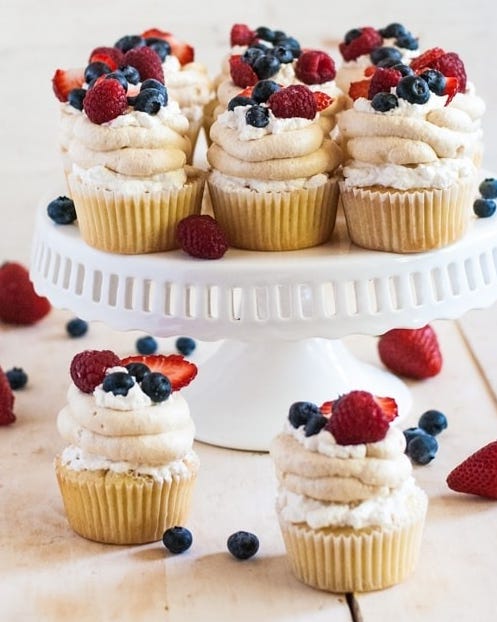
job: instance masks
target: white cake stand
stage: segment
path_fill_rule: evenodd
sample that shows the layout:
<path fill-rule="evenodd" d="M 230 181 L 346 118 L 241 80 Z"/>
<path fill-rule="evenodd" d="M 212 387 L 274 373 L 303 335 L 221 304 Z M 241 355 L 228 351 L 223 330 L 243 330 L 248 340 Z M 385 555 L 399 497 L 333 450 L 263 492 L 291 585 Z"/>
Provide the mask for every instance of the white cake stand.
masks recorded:
<path fill-rule="evenodd" d="M 201 367 L 196 380 L 185 391 L 197 429 L 197 440 L 231 448 L 264 451 L 281 428 L 289 406 L 295 400 L 326 401 L 352 389 L 365 389 L 377 394 L 396 397 L 401 415 L 407 414 L 411 404 L 410 392 L 400 380 L 382 369 L 361 363 L 349 353 L 339 339 L 350 334 L 378 335 L 394 327 L 418 328 L 435 319 L 455 319 L 471 309 L 487 307 L 497 300 L 497 219 L 474 220 L 467 235 L 458 243 L 434 252 L 404 255 L 368 251 L 353 246 L 347 237 L 343 220 L 339 218 L 332 242 L 309 250 L 273 253 L 231 250 L 219 261 L 196 260 L 179 251 L 137 256 L 114 255 L 93 249 L 81 240 L 77 226 L 56 226 L 46 215 L 47 200 L 39 206 L 32 253 L 31 277 L 38 292 L 48 297 L 55 306 L 70 309 L 86 320 L 100 320 L 119 330 L 140 329 L 156 336 L 189 335 L 203 341 L 225 340 Z"/>

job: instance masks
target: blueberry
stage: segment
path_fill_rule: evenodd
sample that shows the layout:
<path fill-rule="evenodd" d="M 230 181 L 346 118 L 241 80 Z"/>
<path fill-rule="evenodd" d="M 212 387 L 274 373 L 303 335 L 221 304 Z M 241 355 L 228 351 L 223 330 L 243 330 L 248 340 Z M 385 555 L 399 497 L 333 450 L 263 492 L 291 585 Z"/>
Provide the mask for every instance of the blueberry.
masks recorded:
<path fill-rule="evenodd" d="M 291 424 L 294 428 L 298 428 L 301 426 L 306 424 L 309 418 L 313 415 L 320 414 L 318 406 L 314 403 L 302 401 L 294 402 L 290 407 L 288 417 Z"/>
<path fill-rule="evenodd" d="M 383 38 L 396 38 L 408 34 L 407 29 L 402 24 L 398 23 L 391 23 L 384 28 L 379 30 L 380 33 Z"/>
<path fill-rule="evenodd" d="M 429 87 L 432 92 L 439 96 L 443 95 L 446 87 L 446 79 L 444 75 L 439 71 L 432 69 L 428 69 L 419 75 L 427 82 Z"/>
<path fill-rule="evenodd" d="M 281 89 L 280 85 L 274 81 L 270 80 L 262 80 L 257 82 L 252 91 L 252 98 L 255 102 L 260 103 L 266 102 L 273 93 Z"/>
<path fill-rule="evenodd" d="M 247 62 L 248 64 L 252 66 L 254 62 L 258 57 L 263 55 L 264 51 L 260 47 L 250 46 L 242 55 L 243 60 Z"/>
<path fill-rule="evenodd" d="M 159 38 L 151 37 L 145 39 L 145 44 L 156 52 L 159 56 L 162 62 L 164 62 L 166 58 L 171 52 L 171 48 L 170 44 L 166 41 Z"/>
<path fill-rule="evenodd" d="M 108 79 L 114 79 L 118 81 L 126 92 L 128 88 L 128 82 L 122 71 L 117 70 L 119 71 L 113 71 L 107 74 L 106 74 L 105 78 Z"/>
<path fill-rule="evenodd" d="M 394 61 L 397 63 L 401 61 L 402 57 L 401 52 L 397 49 L 393 47 L 384 46 L 373 49 L 370 54 L 370 58 L 372 63 L 376 65 L 381 61 L 388 59 Z"/>
<path fill-rule="evenodd" d="M 154 115 L 158 113 L 162 106 L 166 105 L 163 94 L 158 89 L 142 89 L 136 97 L 133 105 L 135 110 Z"/>
<path fill-rule="evenodd" d="M 427 411 L 422 414 L 418 422 L 418 426 L 422 429 L 429 434 L 433 436 L 437 435 L 447 428 L 447 419 L 445 415 L 441 412 L 437 410 L 432 409 Z"/>
<path fill-rule="evenodd" d="M 110 392 L 116 395 L 121 395 L 126 396 L 130 388 L 134 386 L 135 382 L 132 376 L 126 372 L 113 372 L 106 375 L 101 386 L 105 392 Z"/>
<path fill-rule="evenodd" d="M 172 554 L 180 554 L 189 549 L 192 544 L 192 534 L 186 527 L 176 526 L 167 529 L 164 533 L 162 539 L 164 545 Z"/>
<path fill-rule="evenodd" d="M 304 427 L 305 436 L 307 437 L 312 436 L 318 434 L 328 421 L 328 418 L 319 413 L 317 414 L 311 414 L 307 420 Z"/>
<path fill-rule="evenodd" d="M 400 72 L 402 76 L 406 76 L 413 75 L 415 73 L 412 68 L 407 65 L 403 63 L 398 63 L 390 66 L 392 68 Z"/>
<path fill-rule="evenodd" d="M 154 354 L 158 348 L 158 344 L 155 338 L 149 335 L 138 338 L 135 343 L 137 351 L 141 354 L 146 355 Z"/>
<path fill-rule="evenodd" d="M 68 103 L 74 108 L 79 110 L 83 110 L 83 103 L 86 93 L 86 89 L 79 88 L 75 88 L 70 91 L 68 95 Z"/>
<path fill-rule="evenodd" d="M 269 123 L 269 113 L 268 108 L 257 104 L 255 104 L 249 108 L 246 112 L 245 116 L 247 124 L 248 124 L 254 127 L 261 128 L 266 127 Z"/>
<path fill-rule="evenodd" d="M 279 30 L 274 30 L 274 42 L 277 43 L 281 40 L 287 38 L 287 35 L 285 31 Z"/>
<path fill-rule="evenodd" d="M 168 399 L 172 391 L 171 383 L 167 377 L 158 372 L 150 372 L 143 377 L 141 384 L 141 388 L 144 393 L 149 396 L 152 401 L 156 403 L 162 402 Z"/>
<path fill-rule="evenodd" d="M 273 30 L 269 28 L 264 26 L 261 26 L 257 28 L 255 32 L 257 37 L 271 43 L 275 41 L 275 34 Z"/>
<path fill-rule="evenodd" d="M 419 46 L 418 39 L 413 37 L 411 33 L 407 33 L 406 35 L 401 35 L 397 37 L 394 44 L 401 48 L 411 50 L 417 50 Z"/>
<path fill-rule="evenodd" d="M 480 184 L 478 189 L 482 197 L 488 199 L 493 199 L 497 198 L 497 178 L 485 178 Z"/>
<path fill-rule="evenodd" d="M 256 535 L 252 533 L 244 531 L 237 531 L 229 536 L 227 543 L 227 547 L 230 553 L 236 558 L 242 560 L 248 559 L 257 553 L 259 546 L 259 541 Z"/>
<path fill-rule="evenodd" d="M 398 105 L 398 99 L 396 95 L 392 93 L 381 92 L 374 95 L 373 99 L 371 101 L 371 105 L 374 110 L 381 112 L 385 112 L 399 106 Z"/>
<path fill-rule="evenodd" d="M 147 89 L 153 89 L 157 90 L 161 93 L 164 98 L 164 100 L 167 104 L 168 95 L 167 88 L 163 83 L 158 80 L 151 78 L 144 80 L 140 87 L 140 91 Z"/>
<path fill-rule="evenodd" d="M 283 64 L 287 64 L 292 62 L 294 58 L 292 51 L 288 48 L 282 45 L 277 45 L 273 50 L 273 55 Z"/>
<path fill-rule="evenodd" d="M 8 381 L 11 389 L 14 390 L 22 389 L 27 383 L 28 379 L 26 372 L 22 368 L 14 367 L 11 369 L 6 371 L 5 374 Z"/>
<path fill-rule="evenodd" d="M 348 44 L 355 39 L 362 35 L 362 29 L 350 29 L 345 35 L 344 40 L 345 44 Z"/>
<path fill-rule="evenodd" d="M 86 334 L 88 330 L 88 323 L 84 320 L 77 317 L 70 320 L 66 323 L 66 331 L 70 337 L 80 337 Z"/>
<path fill-rule="evenodd" d="M 65 225 L 70 224 L 76 220 L 76 213 L 73 200 L 66 196 L 60 196 L 50 202 L 47 207 L 47 215 L 57 224 Z"/>
<path fill-rule="evenodd" d="M 292 54 L 293 58 L 297 58 L 301 55 L 301 50 L 300 43 L 295 38 L 291 37 L 284 37 L 286 38 L 277 39 L 276 44 L 277 42 L 277 47 L 283 47 L 289 50 Z M 280 62 L 286 62 L 285 60 Z"/>
<path fill-rule="evenodd" d="M 235 96 L 229 101 L 228 106 L 228 110 L 233 111 L 236 107 L 241 106 L 253 105 L 256 101 L 251 98 L 243 96 Z"/>
<path fill-rule="evenodd" d="M 398 97 L 404 99 L 413 104 L 423 104 L 427 102 L 430 96 L 430 90 L 426 81 L 421 77 L 413 75 L 409 75 L 402 78 L 399 82 L 396 88 L 396 93 Z"/>
<path fill-rule="evenodd" d="M 414 463 L 422 465 L 428 464 L 436 455 L 438 448 L 438 443 L 435 437 L 427 433 L 425 434 L 418 434 L 407 443 L 406 453 Z"/>
<path fill-rule="evenodd" d="M 120 38 L 114 45 L 124 53 L 136 47 L 142 47 L 146 45 L 145 40 L 141 36 L 137 35 L 127 35 Z"/>
<path fill-rule="evenodd" d="M 267 79 L 275 75 L 279 71 L 281 64 L 277 57 L 269 53 L 266 53 L 256 58 L 253 64 L 253 68 L 259 79 Z"/>
<path fill-rule="evenodd" d="M 150 368 L 146 364 L 138 362 L 130 363 L 125 366 L 129 373 L 131 375 L 135 378 L 138 383 L 141 383 L 144 377 L 151 372 Z"/>
<path fill-rule="evenodd" d="M 84 79 L 86 83 L 90 84 L 94 80 L 102 75 L 110 73 L 111 71 L 110 67 L 105 63 L 98 61 L 90 63 L 85 69 L 84 74 Z"/>
<path fill-rule="evenodd" d="M 130 65 L 126 65 L 119 67 L 119 69 L 126 79 L 128 83 L 135 85 L 139 83 L 141 78 L 139 73 L 137 69 Z"/>
<path fill-rule="evenodd" d="M 404 436 L 406 440 L 406 446 L 411 440 L 417 436 L 427 434 L 427 432 L 419 427 L 411 427 L 404 430 L 403 431 Z"/>
<path fill-rule="evenodd" d="M 491 216 L 495 213 L 496 209 L 496 202 L 492 199 L 481 198 L 483 199 L 476 199 L 473 204 L 473 210 L 476 215 L 480 218 L 486 218 Z"/>
<path fill-rule="evenodd" d="M 193 353 L 196 348 L 196 343 L 194 339 L 189 337 L 180 337 L 176 339 L 175 346 L 178 352 L 184 355 L 184 356 L 188 356 Z"/>
<path fill-rule="evenodd" d="M 127 100 L 128 106 L 129 106 L 133 107 L 136 101 L 136 96 L 127 96 Z"/>

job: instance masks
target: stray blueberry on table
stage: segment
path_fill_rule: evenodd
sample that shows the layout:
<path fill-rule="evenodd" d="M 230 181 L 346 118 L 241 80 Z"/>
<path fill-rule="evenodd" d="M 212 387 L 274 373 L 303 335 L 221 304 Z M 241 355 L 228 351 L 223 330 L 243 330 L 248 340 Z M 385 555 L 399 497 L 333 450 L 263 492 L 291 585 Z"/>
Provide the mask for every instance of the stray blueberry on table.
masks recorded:
<path fill-rule="evenodd" d="M 426 465 L 433 460 L 438 450 L 438 443 L 435 437 L 429 434 L 420 434 L 411 439 L 407 445 L 406 453 L 413 462 L 420 465 Z"/>
<path fill-rule="evenodd" d="M 491 216 L 495 213 L 497 205 L 494 199 L 487 198 L 479 198 L 474 201 L 473 206 L 473 210 L 476 216 L 480 218 L 486 218 Z"/>
<path fill-rule="evenodd" d="M 497 178 L 486 178 L 479 184 L 479 191 L 482 197 L 488 199 L 493 199 L 497 198 Z"/>
<path fill-rule="evenodd" d="M 448 424 L 446 416 L 441 412 L 437 410 L 432 409 L 423 413 L 420 418 L 418 424 L 419 428 L 420 428 L 429 434 L 435 436 L 439 434 L 446 429 Z"/>
<path fill-rule="evenodd" d="M 76 317 L 70 320 L 66 323 L 66 330 L 69 336 L 75 338 L 80 337 L 84 335 L 88 332 L 88 324 L 85 320 Z"/>
<path fill-rule="evenodd" d="M 259 540 L 255 534 L 245 531 L 238 531 L 229 536 L 227 543 L 227 547 L 230 553 L 236 558 L 242 560 L 248 559 L 256 554 L 259 548 Z"/>
<path fill-rule="evenodd" d="M 192 533 L 187 528 L 180 526 L 176 526 L 167 529 L 164 533 L 162 539 L 164 545 L 172 554 L 179 554 L 184 552 L 189 549 L 192 544 Z"/>
<path fill-rule="evenodd" d="M 170 395 L 172 391 L 172 387 L 169 378 L 158 372 L 151 372 L 144 376 L 141 383 L 141 388 L 144 393 L 149 396 L 153 402 L 158 403 L 165 401 Z"/>
<path fill-rule="evenodd" d="M 418 436 L 428 434 L 425 430 L 419 427 L 411 427 L 404 430 L 403 431 L 404 436 L 406 440 L 406 447 L 412 439 Z"/>
<path fill-rule="evenodd" d="M 125 372 L 113 372 L 106 375 L 102 384 L 102 388 L 104 392 L 110 392 L 114 395 L 121 395 L 126 396 L 128 392 L 134 385 L 135 381 L 129 373 Z"/>
<path fill-rule="evenodd" d="M 66 196 L 60 196 L 48 203 L 47 209 L 47 213 L 50 219 L 57 224 L 65 225 L 73 223 L 77 218 L 73 200 Z"/>
<path fill-rule="evenodd" d="M 195 340 L 190 337 L 179 337 L 176 339 L 175 346 L 179 353 L 185 356 L 190 356 L 196 348 L 196 344 Z"/>
<path fill-rule="evenodd" d="M 139 354 L 147 355 L 154 354 L 158 348 L 158 344 L 155 338 L 151 336 L 144 336 L 137 339 L 135 344 L 137 350 Z"/>
<path fill-rule="evenodd" d="M 22 389 L 27 383 L 28 377 L 25 371 L 22 368 L 14 367 L 11 369 L 6 371 L 5 374 L 9 383 L 11 389 L 14 390 Z"/>
<path fill-rule="evenodd" d="M 291 424 L 294 428 L 298 428 L 303 425 L 306 425 L 311 416 L 320 414 L 318 406 L 311 402 L 300 401 L 293 403 L 290 407 L 288 417 Z"/>

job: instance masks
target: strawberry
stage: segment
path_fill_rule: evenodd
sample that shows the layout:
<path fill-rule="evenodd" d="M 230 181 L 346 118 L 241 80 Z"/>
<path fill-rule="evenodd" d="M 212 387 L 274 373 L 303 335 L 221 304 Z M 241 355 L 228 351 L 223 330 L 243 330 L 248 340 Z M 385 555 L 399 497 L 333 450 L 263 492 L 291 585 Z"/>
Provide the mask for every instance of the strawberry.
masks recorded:
<path fill-rule="evenodd" d="M 238 96 L 243 97 L 250 98 L 252 97 L 253 87 L 254 86 L 249 86 L 239 92 Z"/>
<path fill-rule="evenodd" d="M 167 38 L 172 36 L 172 33 L 155 28 L 150 28 L 152 29 L 148 29 L 142 33 L 141 32 L 141 36 L 143 39 L 152 38 L 157 38 L 165 40 L 167 40 Z"/>
<path fill-rule="evenodd" d="M 436 59 L 445 54 L 445 51 L 441 48 L 436 47 L 428 50 L 416 57 L 410 62 L 410 66 L 412 70 L 419 74 L 423 72 L 426 68 L 433 68 L 432 64 Z"/>
<path fill-rule="evenodd" d="M 464 64 L 461 58 L 455 52 L 450 52 L 440 56 L 433 61 L 430 67 L 439 71 L 448 78 L 453 77 L 457 78 L 458 82 L 458 91 L 464 93 L 466 89 L 467 78 Z"/>
<path fill-rule="evenodd" d="M 89 119 L 96 124 L 101 124 L 112 120 L 125 112 L 128 106 L 126 91 L 117 80 L 104 78 L 101 81 L 97 81 L 87 92 L 83 101 L 83 108 Z"/>
<path fill-rule="evenodd" d="M 26 325 L 34 324 L 43 318 L 51 309 L 51 305 L 47 298 L 38 295 L 35 291 L 32 283 L 30 279 L 28 270 L 22 265 L 16 262 L 6 262 L 0 268 L 0 320 L 9 324 Z"/>
<path fill-rule="evenodd" d="M 329 417 L 332 413 L 332 412 L 334 401 L 325 401 L 319 408 L 319 412 L 324 416 Z"/>
<path fill-rule="evenodd" d="M 383 413 L 389 422 L 393 421 L 398 415 L 398 407 L 396 402 L 394 398 L 388 397 L 382 397 L 374 396 L 375 401 L 379 405 L 383 412 Z"/>
<path fill-rule="evenodd" d="M 14 399 L 14 395 L 7 378 L 1 367 L 0 368 L 0 426 L 11 424 L 17 419 L 13 412 Z"/>
<path fill-rule="evenodd" d="M 359 81 L 350 83 L 348 94 L 354 101 L 361 97 L 368 98 L 369 91 L 370 81 L 369 79 Z"/>
<path fill-rule="evenodd" d="M 384 365 L 394 373 L 413 379 L 425 379 L 436 375 L 440 372 L 442 365 L 442 358 L 436 334 L 429 324 L 419 329 L 392 329 L 380 337 L 378 343 L 378 350 L 380 358 Z"/>
<path fill-rule="evenodd" d="M 452 100 L 459 90 L 459 82 L 457 78 L 453 77 L 446 77 L 446 85 L 444 91 L 444 95 L 448 95 L 445 105 L 448 105 Z"/>
<path fill-rule="evenodd" d="M 307 87 L 303 85 L 292 85 L 273 93 L 269 98 L 267 104 L 277 118 L 287 118 L 298 117 L 310 119 L 314 118 L 317 112 L 317 106 L 312 91 Z"/>
<path fill-rule="evenodd" d="M 244 88 L 255 85 L 258 81 L 258 76 L 249 64 L 243 60 L 241 55 L 232 55 L 229 60 L 230 70 L 230 74 L 234 84 L 244 89 Z"/>
<path fill-rule="evenodd" d="M 80 68 L 74 68 L 65 70 L 61 69 L 57 69 L 52 79 L 52 87 L 55 95 L 60 102 L 67 102 L 70 91 L 77 88 L 81 88 L 84 83 L 84 69 Z"/>
<path fill-rule="evenodd" d="M 125 53 L 123 59 L 123 65 L 130 65 L 136 68 L 140 75 L 140 81 L 143 82 L 148 79 L 155 79 L 163 83 L 164 83 L 164 74 L 160 57 L 151 47 L 144 46 L 142 47 L 132 48 Z"/>
<path fill-rule="evenodd" d="M 472 494 L 493 499 L 497 499 L 497 441 L 493 441 L 478 450 L 467 458 L 450 472 L 446 480 L 449 488 L 457 492 Z"/>
<path fill-rule="evenodd" d="M 236 45 L 244 46 L 248 46 L 252 41 L 255 37 L 255 32 L 249 28 L 246 24 L 234 24 L 231 29 L 230 34 L 230 44 L 232 47 Z"/>
<path fill-rule="evenodd" d="M 176 237 L 180 248 L 191 256 L 204 259 L 219 259 L 224 255 L 229 246 L 225 234 L 214 218 L 208 215 L 192 215 L 182 219 L 178 224 L 176 231 Z"/>
<path fill-rule="evenodd" d="M 113 352 L 109 350 L 86 350 L 75 355 L 72 360 L 70 366 L 70 375 L 75 385 L 84 393 L 92 393 L 97 386 L 102 383 L 107 369 L 113 367 L 122 365 L 119 357 Z"/>
<path fill-rule="evenodd" d="M 306 84 L 320 84 L 331 81 L 335 78 L 336 74 L 335 64 L 332 58 L 325 52 L 317 50 L 306 50 L 301 53 L 295 65 L 295 73 L 297 78 L 302 82 Z"/>
<path fill-rule="evenodd" d="M 360 56 L 371 53 L 370 52 L 374 49 L 381 46 L 383 42 L 383 39 L 380 33 L 375 29 L 371 27 L 364 27 L 356 30 L 361 34 L 347 42 L 344 41 L 339 44 L 339 50 L 344 60 L 347 61 L 354 60 Z"/>
<path fill-rule="evenodd" d="M 372 99 L 377 93 L 384 92 L 389 93 L 391 88 L 396 86 L 402 77 L 402 74 L 398 71 L 392 68 L 386 68 L 378 67 L 372 76 L 370 81 L 368 93 L 368 99 Z"/>
<path fill-rule="evenodd" d="M 324 110 L 330 106 L 334 101 L 334 99 L 325 93 L 320 91 L 314 91 L 313 94 L 315 100 L 317 111 L 320 112 Z"/>
<path fill-rule="evenodd" d="M 343 445 L 351 445 L 376 442 L 384 439 L 390 425 L 388 416 L 383 411 L 375 396 L 366 391 L 354 390 L 340 397 L 333 402 L 332 413 L 329 420 L 325 425 L 325 429 L 332 433 L 337 443 Z"/>
<path fill-rule="evenodd" d="M 151 28 L 141 34 L 142 38 L 157 38 L 162 39 L 168 42 L 170 46 L 172 54 L 177 57 L 181 65 L 184 65 L 194 61 L 195 53 L 194 48 L 190 45 L 177 39 L 172 33 L 159 30 L 161 29 Z M 162 83 L 164 80 L 162 77 Z"/>
<path fill-rule="evenodd" d="M 89 59 L 88 63 L 97 62 L 103 62 L 113 71 L 123 64 L 123 59 L 124 55 L 122 51 L 118 48 L 114 47 L 105 47 L 101 46 L 94 49 L 91 53 Z"/>
<path fill-rule="evenodd" d="M 153 372 L 157 372 L 162 374 L 168 378 L 171 383 L 172 389 L 174 391 L 178 390 L 188 385 L 195 377 L 198 371 L 196 365 L 185 359 L 182 355 L 175 354 L 169 355 L 136 355 L 125 357 L 120 361 L 120 365 L 125 366 L 132 363 L 143 363 Z"/>
<path fill-rule="evenodd" d="M 370 65 L 365 68 L 363 73 L 365 77 L 371 78 L 372 76 L 376 71 L 377 67 L 374 65 Z"/>

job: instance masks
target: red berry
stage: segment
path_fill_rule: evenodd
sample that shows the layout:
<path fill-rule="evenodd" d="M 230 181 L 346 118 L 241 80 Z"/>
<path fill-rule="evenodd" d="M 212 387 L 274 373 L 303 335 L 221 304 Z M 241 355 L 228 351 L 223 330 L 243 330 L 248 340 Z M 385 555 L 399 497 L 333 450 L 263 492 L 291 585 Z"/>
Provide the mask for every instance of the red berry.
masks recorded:
<path fill-rule="evenodd" d="M 467 79 L 465 67 L 461 58 L 455 52 L 450 52 L 436 58 L 431 64 L 431 68 L 438 70 L 447 77 L 457 78 L 458 82 L 458 91 L 463 93 L 466 89 Z"/>
<path fill-rule="evenodd" d="M 102 46 L 94 49 L 91 53 L 89 59 L 88 63 L 97 62 L 103 62 L 113 71 L 123 64 L 123 60 L 124 56 L 123 52 L 119 48 L 111 47 L 106 47 Z"/>
<path fill-rule="evenodd" d="M 372 50 L 382 45 L 383 39 L 379 32 L 375 29 L 371 27 L 364 27 L 359 29 L 361 33 L 358 37 L 351 39 L 350 43 L 341 42 L 339 45 L 339 49 L 342 56 L 345 61 L 354 60 L 360 56 L 371 53 Z"/>
<path fill-rule="evenodd" d="M 52 79 L 52 86 L 54 93 L 59 101 L 66 102 L 70 91 L 76 88 L 81 88 L 84 83 L 84 70 L 81 68 L 74 68 L 65 70 L 57 69 Z"/>
<path fill-rule="evenodd" d="M 164 74 L 160 57 L 151 47 L 144 46 L 142 47 L 132 48 L 125 53 L 123 60 L 123 65 L 130 65 L 136 68 L 140 75 L 140 80 L 142 82 L 148 79 L 155 79 L 163 83 L 164 83 Z"/>
<path fill-rule="evenodd" d="M 0 320 L 9 324 L 24 325 L 28 325 L 33 324 L 42 319 L 51 309 L 51 305 L 47 298 L 38 295 L 35 291 L 32 283 L 30 279 L 28 270 L 21 264 L 14 262 L 6 262 L 0 268 Z"/>
<path fill-rule="evenodd" d="M 331 81 L 335 78 L 336 74 L 335 64 L 332 58 L 326 52 L 315 50 L 307 50 L 302 52 L 296 63 L 295 68 L 296 77 L 302 82 L 306 84 L 320 84 Z"/>
<path fill-rule="evenodd" d="M 402 77 L 401 73 L 395 69 L 378 67 L 372 76 L 370 81 L 368 93 L 368 99 L 372 99 L 377 93 L 384 92 L 390 93 L 390 88 L 396 86 Z"/>
<path fill-rule="evenodd" d="M 142 33 L 142 38 L 158 38 L 168 42 L 171 49 L 171 54 L 177 57 L 181 65 L 184 65 L 194 61 L 195 52 L 193 47 L 190 45 L 177 39 L 172 33 L 159 30 L 160 29 L 152 28 Z"/>
<path fill-rule="evenodd" d="M 178 390 L 188 385 L 195 377 L 198 371 L 196 365 L 191 362 L 186 360 L 182 355 L 174 354 L 169 355 L 136 355 L 127 357 L 121 360 L 120 365 L 125 366 L 132 363 L 143 363 L 153 372 L 161 373 L 168 378 L 171 383 L 172 389 L 174 391 Z"/>
<path fill-rule="evenodd" d="M 12 423 L 17 419 L 13 412 L 14 399 L 14 395 L 7 378 L 1 367 L 0 370 L 0 426 L 4 426 Z"/>
<path fill-rule="evenodd" d="M 97 386 L 102 383 L 107 369 L 113 367 L 122 365 L 120 359 L 116 354 L 109 350 L 86 350 L 75 355 L 70 366 L 70 375 L 75 385 L 84 393 L 92 393 Z"/>
<path fill-rule="evenodd" d="M 242 59 L 241 55 L 232 55 L 229 60 L 230 68 L 230 74 L 234 84 L 242 88 L 244 88 L 255 85 L 258 80 L 258 76 L 249 64 Z"/>
<path fill-rule="evenodd" d="M 93 123 L 100 124 L 110 121 L 125 112 L 128 106 L 126 92 L 118 81 L 113 79 L 104 79 L 96 82 L 87 92 L 83 101 L 83 108 L 88 117 Z"/>
<path fill-rule="evenodd" d="M 385 437 L 389 427 L 389 420 L 375 397 L 369 392 L 356 390 L 342 396 L 333 402 L 332 413 L 325 429 L 332 433 L 337 443 L 341 445 L 351 445 L 381 441 Z"/>
<path fill-rule="evenodd" d="M 392 329 L 380 337 L 378 343 L 378 350 L 380 358 L 384 365 L 394 373 L 413 379 L 425 379 L 436 375 L 440 372 L 442 365 L 442 357 L 435 331 L 427 325 L 419 329 Z"/>
<path fill-rule="evenodd" d="M 313 91 L 313 93 L 318 113 L 319 112 L 326 109 L 333 103 L 334 99 L 325 93 L 320 91 Z"/>
<path fill-rule="evenodd" d="M 255 32 L 249 28 L 246 24 L 234 24 L 231 29 L 230 34 L 230 42 L 231 46 L 239 45 L 242 46 L 249 45 L 255 37 Z"/>
<path fill-rule="evenodd" d="M 441 48 L 436 47 L 428 50 L 416 57 L 410 62 L 410 66 L 412 70 L 419 74 L 423 72 L 426 68 L 432 68 L 432 63 L 439 57 L 445 54 L 445 51 Z"/>
<path fill-rule="evenodd" d="M 229 246 L 225 235 L 215 219 L 208 215 L 192 215 L 183 219 L 178 223 L 176 231 L 176 237 L 180 248 L 191 256 L 204 259 L 219 259 L 224 255 Z"/>
<path fill-rule="evenodd" d="M 369 93 L 370 79 L 367 79 L 359 81 L 350 83 L 348 94 L 351 99 L 355 100 L 361 97 L 368 98 Z"/>
<path fill-rule="evenodd" d="M 497 499 L 497 441 L 493 441 L 472 454 L 450 472 L 447 478 L 447 485 L 453 490 L 459 492 L 472 494 L 493 499 Z"/>
<path fill-rule="evenodd" d="M 298 117 L 310 119 L 314 118 L 317 112 L 317 105 L 312 91 L 307 87 L 303 85 L 292 85 L 273 93 L 268 100 L 268 106 L 276 117 L 281 118 L 289 118 Z"/>
<path fill-rule="evenodd" d="M 454 77 L 446 77 L 446 83 L 444 91 L 444 95 L 448 95 L 445 106 L 449 104 L 455 96 L 459 90 L 459 80 Z"/>

